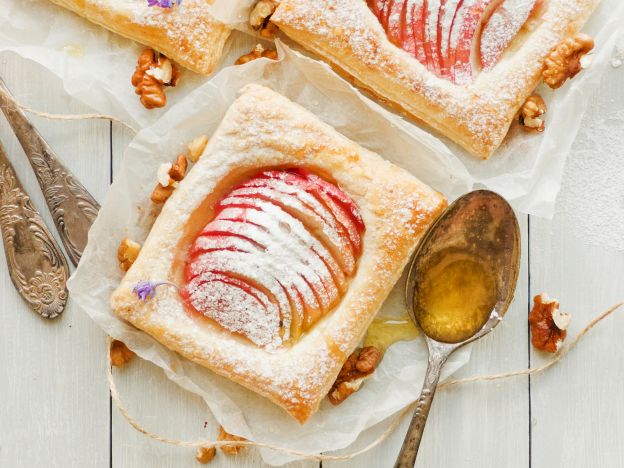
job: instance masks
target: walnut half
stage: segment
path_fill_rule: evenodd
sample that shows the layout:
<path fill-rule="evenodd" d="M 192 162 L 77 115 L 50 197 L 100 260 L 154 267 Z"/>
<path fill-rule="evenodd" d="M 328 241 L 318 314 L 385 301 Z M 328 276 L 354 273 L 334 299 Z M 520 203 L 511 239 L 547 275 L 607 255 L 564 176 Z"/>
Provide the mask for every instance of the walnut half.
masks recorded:
<path fill-rule="evenodd" d="M 567 331 L 570 321 L 570 315 L 559 311 L 559 303 L 555 300 L 549 298 L 546 294 L 542 293 L 534 298 L 534 305 L 529 315 L 529 320 L 531 332 L 531 341 L 534 347 L 542 351 L 553 353 L 557 352 L 567 335 Z"/>
<path fill-rule="evenodd" d="M 182 180 L 185 176 L 188 164 L 185 155 L 180 154 L 174 164 L 167 163 L 159 167 L 158 182 L 150 197 L 153 203 L 160 204 L 164 203 L 171 195 L 175 189 L 178 182 Z"/>
<path fill-rule="evenodd" d="M 212 461 L 216 455 L 216 448 L 213 446 L 209 447 L 199 447 L 196 452 L 196 460 L 201 464 L 206 464 Z"/>
<path fill-rule="evenodd" d="M 544 82 L 552 89 L 556 89 L 560 87 L 569 79 L 573 77 L 581 71 L 581 58 L 594 48 L 594 41 L 592 37 L 583 33 L 579 33 L 574 36 L 567 38 L 558 44 L 550 53 L 548 57 L 546 57 L 542 74 Z"/>
<path fill-rule="evenodd" d="M 358 349 L 350 355 L 340 371 L 336 380 L 328 394 L 328 399 L 332 404 L 337 405 L 343 402 L 352 394 L 359 390 L 364 380 L 373 373 L 381 359 L 381 354 L 380 350 L 372 346 L 362 348 Z"/>
<path fill-rule="evenodd" d="M 249 24 L 252 29 L 260 32 L 260 36 L 269 39 L 274 38 L 277 33 L 277 26 L 270 22 L 270 18 L 277 7 L 277 2 L 272 0 L 259 0 L 249 14 Z"/>
<path fill-rule="evenodd" d="M 229 433 L 221 426 L 219 431 L 218 440 L 221 441 L 246 441 L 246 439 Z M 225 445 L 220 447 L 221 451 L 228 455 L 236 455 L 246 446 L 240 445 Z"/>
<path fill-rule="evenodd" d="M 123 271 L 128 271 L 137 258 L 141 249 L 141 245 L 138 243 L 128 238 L 124 238 L 120 243 L 117 252 L 117 256 L 120 266 Z"/>
<path fill-rule="evenodd" d="M 129 349 L 124 343 L 118 340 L 112 340 L 109 351 L 112 366 L 120 368 L 129 362 L 134 356 L 134 352 Z"/>
<path fill-rule="evenodd" d="M 145 49 L 138 58 L 137 66 L 131 80 L 137 94 L 140 95 L 140 100 L 145 108 L 150 109 L 164 107 L 167 101 L 164 89 L 165 86 L 176 86 L 180 75 L 178 67 L 163 55 L 159 54 L 152 49 Z"/>
<path fill-rule="evenodd" d="M 542 117 L 545 113 L 547 109 L 546 105 L 540 95 L 534 94 L 528 98 L 521 109 L 520 118 L 520 123 L 526 130 L 534 130 L 538 132 L 543 132 L 545 128 L 545 123 Z"/>
<path fill-rule="evenodd" d="M 235 65 L 240 65 L 245 64 L 254 60 L 261 58 L 267 58 L 273 60 L 278 60 L 278 55 L 276 50 L 269 49 L 265 50 L 261 44 L 257 44 L 252 50 L 251 52 L 240 57 L 236 60 Z"/>

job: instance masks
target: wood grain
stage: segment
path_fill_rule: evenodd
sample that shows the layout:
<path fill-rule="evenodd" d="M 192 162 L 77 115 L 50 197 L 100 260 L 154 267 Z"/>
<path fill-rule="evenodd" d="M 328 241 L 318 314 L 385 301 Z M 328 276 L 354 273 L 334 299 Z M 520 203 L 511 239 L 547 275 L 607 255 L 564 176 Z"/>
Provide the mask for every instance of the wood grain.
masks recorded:
<path fill-rule="evenodd" d="M 109 409 L 104 360 L 100 358 L 105 351 L 106 341 L 100 329 L 70 301 L 63 315 L 54 322 L 46 322 L 27 308 L 11 284 L 4 260 L 0 265 L 0 309 L 3 315 L 3 325 L 0 329 L 0 353 L 2 357 L 0 391 L 0 466 L 17 467 L 108 466 Z M 69 166 L 97 199 L 102 199 L 108 184 L 109 160 L 109 122 L 80 121 L 68 124 L 31 119 L 65 163 Z M 49 112 L 66 113 L 88 112 L 87 108 L 69 100 L 63 92 L 60 80 L 42 80 L 39 65 L 5 54 L 0 57 L 0 73 L 16 96 L 25 103 Z M 0 115 L 0 136 L 20 177 L 49 227 L 54 226 L 33 173 L 20 146 L 4 118 Z"/>

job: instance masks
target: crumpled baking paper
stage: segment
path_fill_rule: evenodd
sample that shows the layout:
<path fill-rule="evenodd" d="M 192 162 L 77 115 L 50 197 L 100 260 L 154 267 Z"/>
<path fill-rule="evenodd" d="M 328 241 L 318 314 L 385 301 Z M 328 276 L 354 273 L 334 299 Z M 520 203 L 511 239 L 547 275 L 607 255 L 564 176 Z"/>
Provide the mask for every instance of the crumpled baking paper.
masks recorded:
<path fill-rule="evenodd" d="M 129 83 L 141 47 L 95 26 L 45 0 L 0 0 L 0 53 L 12 51 L 41 64 L 63 79 L 66 92 L 100 112 L 112 115 L 138 127 L 150 125 L 166 113 L 167 109 L 144 110 Z M 560 189 L 566 159 L 588 105 L 604 71 L 609 65 L 618 30 L 624 30 L 624 3 L 620 0 L 603 0 L 585 29 L 596 38 L 596 47 L 590 66 L 556 93 L 542 86 L 539 91 L 547 101 L 546 131 L 539 135 L 524 132 L 515 124 L 501 149 L 487 162 L 477 160 L 447 139 L 435 134 L 460 160 L 474 179 L 474 187 L 490 188 L 505 196 L 519 211 L 543 217 L 553 217 L 555 201 Z M 214 16 L 240 30 L 249 32 L 245 24 L 248 13 L 255 0 L 215 0 L 210 9 Z M 179 102 L 195 88 L 210 79 L 185 71 L 178 87 L 168 89 L 169 108 Z M 224 65 L 231 65 L 237 57 L 249 51 L 257 39 L 236 31 L 230 43 L 231 47 L 223 60 Z M 416 128 L 415 124 L 406 121 L 407 128 Z"/>
<path fill-rule="evenodd" d="M 464 192 L 472 182 L 457 159 L 430 135 L 406 124 L 392 114 L 363 98 L 325 66 L 285 47 L 280 47 L 281 61 L 275 62 L 264 59 L 249 63 L 242 68 L 226 68 L 171 109 L 153 125 L 139 132 L 127 149 L 120 169 L 89 235 L 89 241 L 81 262 L 69 284 L 71 296 L 108 334 L 124 342 L 139 355 L 161 367 L 173 381 L 204 398 L 216 418 L 228 431 L 251 439 L 312 453 L 329 451 L 349 446 L 363 430 L 383 421 L 416 399 L 420 391 L 427 361 L 427 352 L 422 338 L 396 344 L 388 350 L 379 368 L 358 393 L 336 408 L 324 401 L 319 411 L 303 427 L 280 408 L 252 392 L 176 355 L 144 333 L 111 315 L 108 298 L 123 276 L 116 261 L 116 252 L 120 239 L 126 236 L 141 242 L 149 231 L 150 194 L 154 187 L 159 163 L 171 161 L 179 153 L 185 151 L 185 144 L 200 134 L 211 135 L 242 87 L 249 83 L 259 83 L 272 88 L 307 108 L 346 136 L 396 162 L 401 162 L 423 180 L 452 197 Z M 379 314 L 386 316 L 406 316 L 401 281 Z M 445 369 L 445 377 L 468 361 L 469 347 L 454 354 Z M 262 455 L 268 463 L 277 464 L 292 460 L 292 456 L 264 449 Z"/>

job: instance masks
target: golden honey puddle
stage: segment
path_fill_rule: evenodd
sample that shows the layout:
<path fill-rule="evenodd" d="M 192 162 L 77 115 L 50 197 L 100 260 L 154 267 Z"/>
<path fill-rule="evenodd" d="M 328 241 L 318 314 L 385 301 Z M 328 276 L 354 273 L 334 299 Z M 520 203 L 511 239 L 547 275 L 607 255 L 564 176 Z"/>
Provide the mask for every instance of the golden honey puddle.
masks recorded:
<path fill-rule="evenodd" d="M 420 278 L 415 290 L 415 313 L 419 324 L 427 335 L 436 340 L 451 343 L 461 342 L 471 337 L 481 329 L 488 319 L 497 301 L 496 278 L 480 262 L 465 254 L 449 254 L 441 262 L 426 270 L 424 277 Z"/>
<path fill-rule="evenodd" d="M 398 318 L 393 317 L 381 318 L 375 318 L 369 327 L 364 342 L 364 346 L 373 346 L 384 352 L 393 344 L 399 341 L 407 341 L 415 338 L 421 333 L 409 317 L 406 315 Z"/>

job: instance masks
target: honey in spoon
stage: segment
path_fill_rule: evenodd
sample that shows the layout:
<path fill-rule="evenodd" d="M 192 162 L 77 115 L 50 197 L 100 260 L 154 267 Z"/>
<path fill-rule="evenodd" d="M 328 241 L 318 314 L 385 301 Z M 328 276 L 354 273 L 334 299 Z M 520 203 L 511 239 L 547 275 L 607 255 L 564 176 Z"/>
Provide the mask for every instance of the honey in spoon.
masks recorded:
<path fill-rule="evenodd" d="M 414 302 L 416 319 L 426 335 L 437 341 L 449 343 L 456 343 L 464 341 L 475 335 L 488 320 L 497 301 L 497 286 L 495 276 L 479 260 L 464 252 L 455 252 L 451 251 L 441 252 L 434 256 L 440 261 L 423 270 L 423 276 L 417 279 L 414 292 Z"/>

